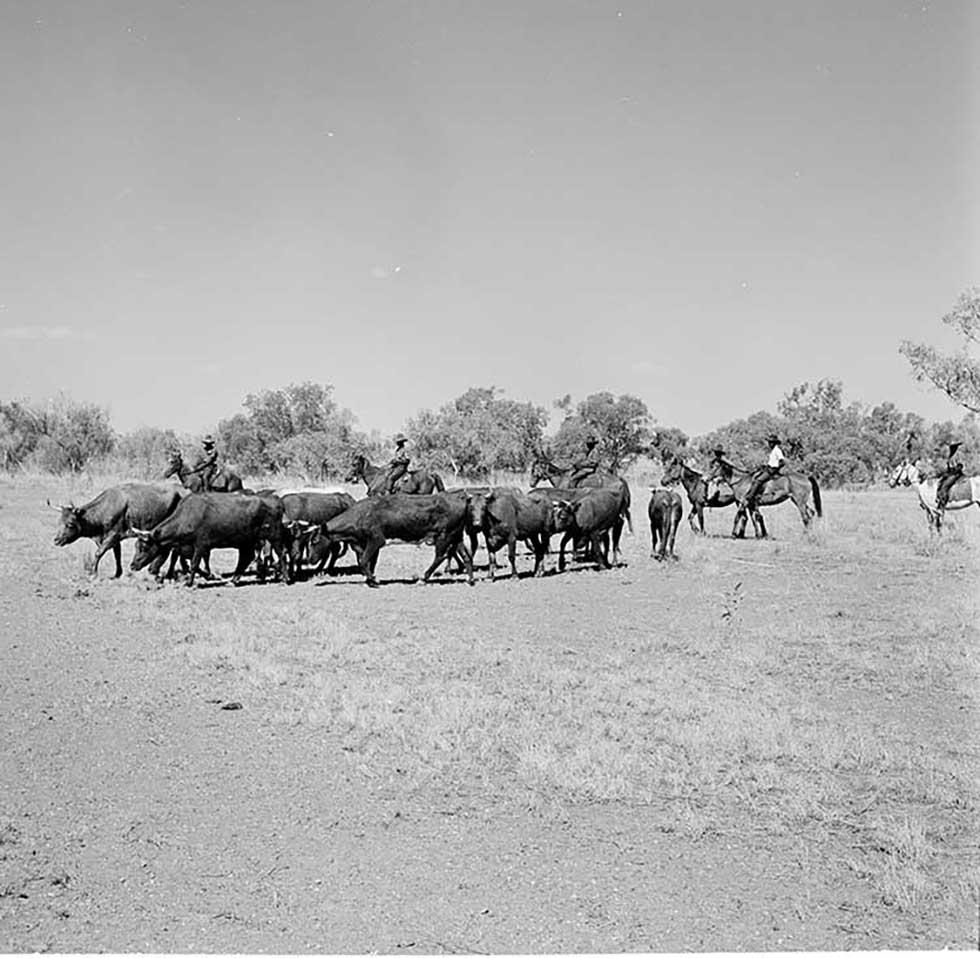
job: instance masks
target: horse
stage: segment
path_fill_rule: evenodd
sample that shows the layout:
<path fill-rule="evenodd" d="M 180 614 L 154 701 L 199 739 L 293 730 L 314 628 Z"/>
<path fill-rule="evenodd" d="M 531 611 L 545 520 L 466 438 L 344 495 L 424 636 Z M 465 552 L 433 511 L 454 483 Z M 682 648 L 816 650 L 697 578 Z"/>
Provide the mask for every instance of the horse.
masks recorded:
<path fill-rule="evenodd" d="M 943 514 L 936 506 L 939 478 L 934 476 L 927 476 L 918 463 L 907 459 L 895 468 L 889 478 L 889 486 L 893 488 L 898 485 L 913 486 L 917 489 L 920 506 L 925 513 L 930 528 L 937 533 L 941 531 Z M 980 505 L 980 476 L 962 476 L 952 488 L 946 510 L 955 510 L 966 508 L 974 504 Z"/>
<path fill-rule="evenodd" d="M 707 483 L 702 473 L 692 468 L 678 458 L 672 458 L 668 462 L 661 481 L 666 487 L 680 482 L 685 488 L 691 507 L 688 516 L 690 527 L 695 534 L 705 535 L 704 508 L 723 508 L 733 504 L 736 500 L 729 487 L 717 488 L 709 499 Z"/>
<path fill-rule="evenodd" d="M 351 483 L 361 481 L 366 484 L 368 497 L 388 494 L 388 479 L 390 472 L 388 467 L 371 464 L 364 455 L 359 454 L 354 457 L 351 471 L 345 481 Z M 440 476 L 423 469 L 409 471 L 397 481 L 394 492 L 406 494 L 425 495 L 445 491 L 445 486 Z"/>
<path fill-rule="evenodd" d="M 804 528 L 809 528 L 814 516 L 822 517 L 822 502 L 820 490 L 815 477 L 791 471 L 782 473 L 764 484 L 751 511 L 751 517 L 757 538 L 768 538 L 768 532 L 762 515 L 758 507 L 777 505 L 790 498 L 798 508 Z M 735 503 L 736 511 L 731 534 L 733 538 L 744 538 L 749 514 L 747 497 L 753 481 L 752 473 L 746 470 L 739 470 L 740 476 L 727 483 L 729 491 L 722 487 L 707 501 L 707 486 L 705 482 L 703 504 L 722 506 Z M 685 469 L 703 482 L 703 477 L 696 471 L 675 460 L 675 472 L 678 464 L 682 473 Z M 692 498 L 692 507 L 696 507 Z"/>
<path fill-rule="evenodd" d="M 628 483 L 619 476 L 602 470 L 598 470 L 582 478 L 576 485 L 577 488 L 617 489 L 621 492 L 623 505 L 620 518 L 612 529 L 612 545 L 615 560 L 618 564 L 621 560 L 619 544 L 621 539 L 624 519 L 631 535 L 633 531 L 630 511 L 631 497 Z M 531 474 L 531 488 L 536 487 L 540 481 L 549 481 L 554 488 L 573 488 L 569 483 L 576 470 L 574 466 L 562 468 L 544 457 L 540 457 L 532 463 Z"/>
<path fill-rule="evenodd" d="M 176 475 L 184 486 L 194 493 L 204 492 L 202 475 L 185 465 L 180 450 L 173 450 L 170 455 L 169 465 L 162 478 L 166 479 L 171 476 Z M 208 491 L 217 492 L 236 492 L 244 490 L 241 478 L 235 473 L 221 466 L 212 480 Z"/>

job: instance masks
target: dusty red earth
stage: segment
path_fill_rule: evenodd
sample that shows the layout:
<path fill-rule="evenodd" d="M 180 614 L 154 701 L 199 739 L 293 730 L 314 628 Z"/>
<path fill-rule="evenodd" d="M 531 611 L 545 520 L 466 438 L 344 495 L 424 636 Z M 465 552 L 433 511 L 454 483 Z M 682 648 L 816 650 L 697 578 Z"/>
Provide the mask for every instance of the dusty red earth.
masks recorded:
<path fill-rule="evenodd" d="M 954 608 L 975 584 L 974 553 L 962 541 L 947 555 L 916 555 L 913 540 L 846 540 L 851 526 L 816 544 L 804 540 L 793 512 L 775 512 L 773 543 L 734 543 L 725 538 L 731 513 L 708 518 L 717 537 L 697 541 L 685 527 L 677 540 L 682 561 L 670 568 L 651 562 L 640 502 L 636 536 L 626 539 L 627 567 L 600 574 L 588 569 L 517 582 L 408 584 L 429 555 L 402 545 L 381 552 L 379 591 L 368 590 L 354 574 L 312 583 L 153 589 L 142 575 L 111 581 L 111 560 L 93 582 L 82 569 L 89 542 L 58 550 L 51 544 L 56 516 L 40 507 L 47 492 L 11 480 L 0 486 L 0 737 L 0 951 L 438 953 L 688 951 L 977 947 L 976 900 L 969 886 L 977 845 L 973 784 L 977 770 L 976 631 L 968 624 L 949 648 L 952 663 L 928 661 L 918 686 L 896 685 L 887 669 L 912 608 L 934 596 L 937 610 Z M 515 763 L 425 748 L 348 714 L 330 704 L 317 720 L 309 717 L 311 671 L 340 672 L 336 655 L 291 660 L 290 630 L 309 615 L 326 611 L 379 654 L 359 661 L 365 675 L 398 684 L 410 709 L 412 690 L 430 681 L 500 695 L 529 668 L 588 661 L 587 671 L 670 668 L 680 689 L 713 667 L 711 646 L 701 650 L 690 634 L 743 588 L 743 640 L 780 618 L 780 657 L 766 677 L 787 701 L 805 699 L 808 713 L 860 730 L 870 754 L 877 735 L 886 750 L 927 746 L 949 756 L 947 800 L 879 790 L 874 764 L 819 773 L 839 785 L 838 805 L 816 830 L 795 827 L 760 803 L 762 793 L 730 773 L 710 828 L 689 828 L 676 797 L 591 800 L 571 787 L 530 786 Z M 903 907 L 881 889 L 885 868 L 858 867 L 878 854 L 859 821 L 880 812 L 880 821 L 927 820 L 931 854 L 920 861 L 931 890 Z M 271 602 L 284 609 L 281 644 L 264 645 L 261 659 L 188 652 L 212 646 L 223 616 L 258 617 Z M 734 713 L 749 691 L 724 674 Z M 918 524 L 910 499 L 896 497 L 875 508 L 906 510 Z M 861 511 L 865 506 L 829 496 L 828 509 Z M 655 715 L 636 712 L 635 721 L 650 724 L 650 750 L 656 746 Z M 176 611 L 191 609 L 203 625 L 191 632 Z M 215 567 L 230 568 L 231 556 L 222 552 Z"/>

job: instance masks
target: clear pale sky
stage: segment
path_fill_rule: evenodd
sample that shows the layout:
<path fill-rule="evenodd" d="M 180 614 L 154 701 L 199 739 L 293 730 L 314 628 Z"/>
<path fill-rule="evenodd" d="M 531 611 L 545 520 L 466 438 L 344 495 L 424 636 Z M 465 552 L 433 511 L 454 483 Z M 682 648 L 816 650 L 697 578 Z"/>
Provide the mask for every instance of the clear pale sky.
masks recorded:
<path fill-rule="evenodd" d="M 602 390 L 639 395 L 661 423 L 698 433 L 777 402 L 796 382 L 842 378 L 849 398 L 871 403 L 888 399 L 933 418 L 959 418 L 957 407 L 912 381 L 897 348 L 903 337 L 953 345 L 939 319 L 966 287 L 979 283 L 980 3 L 893 0 L 826 2 L 491 1 L 73 2 L 6 3 L 0 13 L 0 210 L 0 398 L 45 398 L 59 391 L 108 405 L 118 429 L 147 424 L 197 432 L 236 412 L 245 393 L 309 379 L 329 383 L 363 428 L 393 432 L 422 407 L 435 408 L 474 385 L 498 385 L 512 398 L 540 403 Z"/>

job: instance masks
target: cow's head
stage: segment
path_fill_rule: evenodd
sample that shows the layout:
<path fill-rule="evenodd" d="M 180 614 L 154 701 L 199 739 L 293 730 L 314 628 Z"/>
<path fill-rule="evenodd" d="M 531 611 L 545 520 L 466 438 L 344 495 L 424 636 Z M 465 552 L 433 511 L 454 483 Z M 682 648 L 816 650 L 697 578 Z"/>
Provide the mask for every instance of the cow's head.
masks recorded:
<path fill-rule="evenodd" d="M 486 494 L 478 493 L 466 496 L 466 522 L 473 530 L 481 530 L 484 526 L 484 520 L 486 508 L 493 496 L 493 492 Z"/>
<path fill-rule="evenodd" d="M 567 500 L 558 500 L 553 503 L 553 512 L 555 529 L 558 531 L 565 531 L 574 525 L 576 513 L 580 502 L 574 502 Z"/>
<path fill-rule="evenodd" d="M 318 534 L 319 528 L 318 524 L 300 520 L 284 519 L 283 524 L 288 533 L 290 556 L 294 561 L 299 560 L 308 552 L 313 541 Z"/>
<path fill-rule="evenodd" d="M 133 529 L 136 539 L 136 548 L 130 566 L 131 571 L 139 571 L 159 557 L 163 550 L 152 530 Z"/>
<path fill-rule="evenodd" d="M 84 535 L 84 519 L 83 510 L 71 504 L 64 506 L 53 506 L 48 499 L 47 505 L 60 513 L 61 525 L 54 539 L 54 544 L 58 546 L 64 546 L 73 542 Z"/>

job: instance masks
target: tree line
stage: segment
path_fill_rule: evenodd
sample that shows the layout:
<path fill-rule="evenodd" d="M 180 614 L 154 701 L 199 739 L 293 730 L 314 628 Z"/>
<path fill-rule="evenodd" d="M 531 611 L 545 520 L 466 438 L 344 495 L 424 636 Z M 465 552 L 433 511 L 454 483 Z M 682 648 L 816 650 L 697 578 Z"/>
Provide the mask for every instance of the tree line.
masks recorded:
<path fill-rule="evenodd" d="M 546 407 L 510 399 L 495 387 L 474 387 L 436 410 L 422 410 L 404 424 L 414 462 L 466 481 L 483 481 L 502 472 L 524 472 L 542 455 L 564 465 L 580 457 L 587 435 L 598 438 L 604 461 L 613 472 L 624 472 L 639 459 L 677 455 L 706 464 L 712 450 L 720 445 L 733 460 L 750 468 L 764 460 L 766 435 L 776 432 L 793 467 L 814 474 L 827 486 L 878 481 L 905 457 L 910 438 L 913 456 L 936 457 L 954 436 L 973 452 L 980 450 L 980 424 L 972 412 L 959 421 L 929 422 L 886 401 L 869 408 L 846 400 L 841 382 L 827 379 L 793 387 L 778 403 L 775 411 L 759 411 L 691 440 L 680 428 L 657 425 L 642 398 L 599 392 L 575 403 L 569 395 L 555 400 L 552 409 L 561 417 L 556 432 L 546 434 L 550 414 Z M 314 481 L 345 476 L 355 452 L 381 463 L 390 458 L 391 444 L 385 437 L 357 429 L 354 413 L 336 404 L 331 386 L 307 382 L 247 395 L 241 411 L 219 422 L 214 431 L 222 460 L 241 473 L 252 476 L 286 474 Z M 114 432 L 106 409 L 62 395 L 42 407 L 25 402 L 0 402 L 0 466 L 8 472 L 22 467 L 63 474 L 101 466 L 145 478 L 160 476 L 174 446 L 191 455 L 201 438 L 149 426 L 123 433 Z"/>
<path fill-rule="evenodd" d="M 829 379 L 795 385 L 779 400 L 774 411 L 761 410 L 691 440 L 680 428 L 658 424 L 643 400 L 633 395 L 597 392 L 575 402 L 570 395 L 555 399 L 551 409 L 506 397 L 497 387 L 474 387 L 435 410 L 423 409 L 404 424 L 414 461 L 466 481 L 481 481 L 501 472 L 524 472 L 541 455 L 565 465 L 580 456 L 587 436 L 597 437 L 605 464 L 614 472 L 624 472 L 642 456 L 655 460 L 676 455 L 706 464 L 712 449 L 722 446 L 730 458 L 750 469 L 765 459 L 765 436 L 776 432 L 793 467 L 817 476 L 827 486 L 878 481 L 907 455 L 936 459 L 953 437 L 963 442 L 968 459 L 980 464 L 980 365 L 968 350 L 980 340 L 980 288 L 967 290 L 941 321 L 964 339 L 962 350 L 949 356 L 929 345 L 904 342 L 900 347 L 914 377 L 937 387 L 967 413 L 958 421 L 930 422 L 887 401 L 868 407 L 846 399 L 841 381 Z M 306 382 L 246 395 L 240 411 L 219 422 L 215 431 L 222 460 L 247 476 L 287 474 L 314 481 L 345 476 L 354 454 L 361 453 L 373 461 L 387 462 L 392 446 L 380 433 L 358 430 L 356 415 L 336 402 L 332 385 Z M 62 395 L 43 405 L 25 401 L 0 401 L 0 468 L 7 471 L 27 468 L 65 474 L 100 465 L 143 478 L 160 476 L 175 445 L 188 452 L 201 438 L 151 426 L 120 434 L 112 428 L 107 409 Z M 546 434 L 552 412 L 560 418 L 555 433 Z"/>

